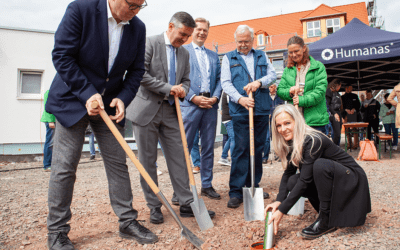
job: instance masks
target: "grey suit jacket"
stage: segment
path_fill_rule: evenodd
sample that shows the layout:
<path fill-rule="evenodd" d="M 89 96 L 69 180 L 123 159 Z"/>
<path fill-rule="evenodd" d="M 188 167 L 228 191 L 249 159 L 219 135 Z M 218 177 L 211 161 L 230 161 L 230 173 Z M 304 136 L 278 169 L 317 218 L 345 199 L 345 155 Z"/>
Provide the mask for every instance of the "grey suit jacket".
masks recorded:
<path fill-rule="evenodd" d="M 168 66 L 167 61 L 166 46 L 163 33 L 160 35 L 148 37 L 146 41 L 145 58 L 145 72 L 136 96 L 126 110 L 126 118 L 141 126 L 146 126 L 155 116 L 163 102 L 164 97 L 169 95 L 172 86 L 168 82 Z M 189 92 L 190 84 L 190 75 L 189 52 L 182 46 L 176 49 L 177 66 L 176 73 L 176 84 L 178 85 L 182 83 L 182 86 L 187 94 Z"/>

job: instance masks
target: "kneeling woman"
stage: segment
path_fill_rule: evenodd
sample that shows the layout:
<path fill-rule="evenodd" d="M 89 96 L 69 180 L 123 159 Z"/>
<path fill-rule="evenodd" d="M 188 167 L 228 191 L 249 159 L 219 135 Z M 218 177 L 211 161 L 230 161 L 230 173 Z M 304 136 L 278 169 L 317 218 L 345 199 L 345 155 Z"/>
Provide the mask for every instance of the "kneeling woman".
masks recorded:
<path fill-rule="evenodd" d="M 370 196 L 367 177 L 364 171 L 351 156 L 347 154 L 322 133 L 306 125 L 304 118 L 292 105 L 280 105 L 274 110 L 271 127 L 272 131 L 272 141 L 275 151 L 281 159 L 284 170 L 279 189 L 279 193 L 275 202 L 267 206 L 265 210 L 272 210 L 273 215 L 269 221 L 274 223 L 275 235 L 278 230 L 279 224 L 282 218 L 298 200 L 301 196 L 307 197 L 314 208 L 320 214 L 315 222 L 302 230 L 301 235 L 305 238 L 312 239 L 333 231 L 338 227 L 351 227 L 363 225 L 367 215 L 371 210 Z M 300 173 L 296 174 L 298 168 Z"/>

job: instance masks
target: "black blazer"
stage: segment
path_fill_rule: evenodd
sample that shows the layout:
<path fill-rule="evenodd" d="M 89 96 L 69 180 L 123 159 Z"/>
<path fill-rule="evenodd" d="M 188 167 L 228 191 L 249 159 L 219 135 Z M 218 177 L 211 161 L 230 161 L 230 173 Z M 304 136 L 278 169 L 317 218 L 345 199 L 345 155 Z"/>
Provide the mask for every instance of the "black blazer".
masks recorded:
<path fill-rule="evenodd" d="M 51 85 L 46 105 L 46 111 L 53 114 L 64 127 L 70 127 L 80 120 L 87 112 L 85 105 L 87 100 L 96 93 L 102 94 L 106 112 L 110 114 L 115 114 L 115 108 L 109 108 L 112 98 L 120 98 L 127 107 L 136 95 L 144 73 L 144 60 L 146 31 L 144 23 L 135 16 L 124 28 L 118 53 L 111 69 L 108 73 L 109 45 L 107 11 L 107 0 L 78 0 L 70 3 L 60 24 L 55 34 L 55 45 L 52 53 L 54 66 L 57 72 Z M 124 120 L 119 124 L 124 126 Z"/>
<path fill-rule="evenodd" d="M 320 158 L 329 159 L 342 165 L 344 167 L 335 167 L 334 174 L 334 181 L 331 202 L 331 207 L 330 226 L 343 227 L 349 227 L 363 225 L 365 222 L 366 216 L 371 210 L 371 205 L 369 189 L 367 177 L 363 169 L 358 165 L 354 159 L 324 135 L 320 135 L 321 140 L 315 136 L 313 147 L 311 136 L 307 136 L 303 145 L 303 161 L 299 164 L 300 176 L 294 188 L 289 192 L 287 185 L 289 177 L 295 174 L 297 169 L 293 164 L 289 163 L 282 177 L 277 200 L 282 202 L 278 209 L 285 215 L 290 209 L 305 192 L 309 188 L 314 186 L 313 167 L 314 162 Z M 291 157 L 289 153 L 288 159 Z"/>

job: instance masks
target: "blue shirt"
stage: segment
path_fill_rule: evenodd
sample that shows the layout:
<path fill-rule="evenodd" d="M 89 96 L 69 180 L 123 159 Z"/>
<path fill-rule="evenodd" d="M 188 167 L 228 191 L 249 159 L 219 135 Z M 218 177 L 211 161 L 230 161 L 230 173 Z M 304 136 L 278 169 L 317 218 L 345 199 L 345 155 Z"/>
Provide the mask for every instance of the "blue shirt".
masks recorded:
<path fill-rule="evenodd" d="M 254 79 L 255 75 L 254 68 L 254 58 L 253 54 L 254 49 L 251 49 L 247 55 L 242 53 L 238 52 L 241 56 L 245 62 L 247 68 L 253 81 L 260 80 L 262 84 L 260 88 L 267 88 L 275 82 L 276 78 L 276 73 L 274 68 L 270 62 L 267 55 L 264 53 L 268 65 L 267 68 L 267 74 L 260 79 Z M 224 91 L 230 97 L 230 101 L 232 101 L 237 104 L 239 100 L 242 96 L 236 89 L 232 83 L 231 78 L 230 62 L 226 55 L 222 59 L 221 74 L 221 84 Z"/>

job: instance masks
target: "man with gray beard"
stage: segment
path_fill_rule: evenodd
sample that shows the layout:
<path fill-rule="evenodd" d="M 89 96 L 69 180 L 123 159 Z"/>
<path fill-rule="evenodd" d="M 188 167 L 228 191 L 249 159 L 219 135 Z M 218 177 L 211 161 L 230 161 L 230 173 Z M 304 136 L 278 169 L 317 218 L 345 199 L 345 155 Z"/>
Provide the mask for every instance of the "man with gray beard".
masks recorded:
<path fill-rule="evenodd" d="M 232 118 L 234 134 L 235 134 L 235 146 L 232 155 L 232 164 L 230 176 L 230 189 L 229 193 L 230 199 L 227 206 L 230 208 L 238 208 L 243 201 L 242 187 L 251 187 L 250 163 L 249 112 L 249 107 L 254 108 L 255 162 L 255 187 L 259 187 L 262 175 L 262 154 L 269 123 L 268 115 L 270 114 L 271 100 L 268 87 L 274 83 L 276 79 L 276 73 L 265 52 L 253 49 L 254 31 L 248 25 L 239 25 L 234 34 L 237 49 L 226 54 L 223 59 L 222 64 L 221 83 L 223 90 L 230 96 L 229 108 L 229 112 Z M 253 92 L 253 98 L 249 98 L 249 92 Z M 264 193 L 264 199 L 269 197 L 268 193 Z"/>

